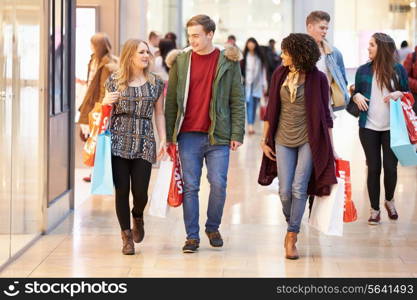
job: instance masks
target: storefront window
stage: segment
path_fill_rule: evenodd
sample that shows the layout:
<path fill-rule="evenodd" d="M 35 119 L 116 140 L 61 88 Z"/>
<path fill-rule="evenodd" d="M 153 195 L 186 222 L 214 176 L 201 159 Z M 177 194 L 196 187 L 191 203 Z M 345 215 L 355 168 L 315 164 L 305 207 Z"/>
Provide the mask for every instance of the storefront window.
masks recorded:
<path fill-rule="evenodd" d="M 347 68 L 355 68 L 364 63 L 368 60 L 368 46 L 369 40 L 373 33 L 378 32 L 383 32 L 389 34 L 395 41 L 398 49 L 402 41 L 406 39 L 411 46 L 415 45 L 416 40 L 415 19 L 415 2 L 406 0 L 369 0 L 365 1 L 355 0 L 335 0 L 335 15 L 332 21 L 334 25 L 334 44 L 343 54 L 345 64 Z"/>
<path fill-rule="evenodd" d="M 265 0 L 261 1 L 251 0 L 237 0 L 233 1 L 219 0 L 212 1 L 198 0 L 183 0 L 183 24 L 185 25 L 188 19 L 197 14 L 204 14 L 208 15 L 215 21 L 217 26 L 214 43 L 222 45 L 227 41 L 227 36 L 232 34 L 236 36 L 238 47 L 243 48 L 246 41 L 249 37 L 255 37 L 261 45 L 266 45 L 269 39 L 274 38 L 278 43 L 286 36 L 292 32 L 293 12 L 293 4 L 291 0 Z"/>
<path fill-rule="evenodd" d="M 172 32 L 176 33 L 178 28 L 178 21 L 180 21 L 179 8 L 183 5 L 187 5 L 186 1 L 178 0 L 153 0 L 147 2 L 148 7 L 146 16 L 147 20 L 147 34 L 151 31 L 155 31 L 159 33 L 163 36 L 168 32 Z M 177 44 L 181 45 L 181 41 L 177 37 Z"/>

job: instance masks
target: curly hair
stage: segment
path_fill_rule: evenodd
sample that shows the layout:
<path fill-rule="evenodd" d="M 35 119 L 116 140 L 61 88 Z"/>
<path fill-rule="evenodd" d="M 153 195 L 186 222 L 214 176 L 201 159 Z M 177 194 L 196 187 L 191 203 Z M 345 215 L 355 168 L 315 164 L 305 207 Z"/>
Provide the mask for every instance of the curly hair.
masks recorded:
<path fill-rule="evenodd" d="M 294 66 L 297 70 L 307 72 L 312 70 L 315 66 L 321 55 L 319 48 L 315 40 L 310 36 L 306 34 L 300 33 L 293 33 L 288 36 L 282 40 L 281 47 L 282 51 L 288 54 L 292 59 Z"/>

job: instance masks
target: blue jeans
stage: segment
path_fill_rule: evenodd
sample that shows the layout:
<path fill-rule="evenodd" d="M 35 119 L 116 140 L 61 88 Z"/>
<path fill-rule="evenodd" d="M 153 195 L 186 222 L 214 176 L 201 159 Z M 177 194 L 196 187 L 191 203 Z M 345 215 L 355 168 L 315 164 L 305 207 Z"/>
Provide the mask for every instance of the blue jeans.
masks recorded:
<path fill-rule="evenodd" d="M 230 150 L 229 145 L 210 145 L 208 134 L 196 132 L 186 132 L 180 134 L 178 138 L 179 153 L 182 167 L 184 186 L 183 211 L 185 227 L 187 235 L 187 239 L 195 239 L 199 240 L 199 198 L 198 193 L 200 189 L 200 181 L 204 159 L 205 159 L 207 168 L 207 176 L 210 186 L 210 190 L 207 214 L 207 221 L 205 225 L 207 232 L 213 232 L 217 231 L 220 225 L 226 196 L 227 176 Z"/>
<path fill-rule="evenodd" d="M 250 98 L 249 96 L 249 100 L 246 104 L 247 116 L 248 123 L 249 125 L 253 125 L 255 121 L 256 117 L 256 111 L 260 98 L 255 97 L 251 96 Z"/>
<path fill-rule="evenodd" d="M 279 185 L 279 193 L 282 204 L 283 210 L 288 225 L 287 232 L 300 232 L 300 226 L 305 209 L 306 203 L 308 197 L 307 192 L 308 185 L 313 167 L 312 153 L 308 143 L 298 147 L 288 147 L 277 144 L 276 145 L 276 152 L 278 173 Z"/>

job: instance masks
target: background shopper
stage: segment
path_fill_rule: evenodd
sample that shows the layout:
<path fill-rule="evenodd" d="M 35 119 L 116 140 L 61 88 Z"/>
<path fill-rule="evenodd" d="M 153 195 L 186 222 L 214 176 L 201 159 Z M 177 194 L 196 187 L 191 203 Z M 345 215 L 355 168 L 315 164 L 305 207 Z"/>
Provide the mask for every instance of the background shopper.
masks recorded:
<path fill-rule="evenodd" d="M 267 87 L 266 67 L 267 67 L 265 58 L 256 39 L 252 37 L 247 40 L 243 53 L 243 58 L 241 61 L 241 69 L 244 80 L 246 104 L 248 128 L 248 134 L 255 134 L 254 125 L 256 117 L 256 110 L 261 97 L 266 93 Z"/>
<path fill-rule="evenodd" d="M 118 68 L 118 58 L 111 54 L 111 45 L 108 36 L 104 33 L 97 33 L 91 37 L 91 46 L 92 54 L 88 65 L 87 82 L 87 90 L 82 103 L 79 108 L 80 113 L 79 122 L 81 130 L 81 137 L 83 141 L 86 141 L 90 133 L 88 115 L 95 105 L 96 102 L 101 103 L 105 95 L 105 87 L 104 85 L 109 76 Z M 91 181 L 91 175 L 83 178 L 84 181 L 89 182 Z"/>

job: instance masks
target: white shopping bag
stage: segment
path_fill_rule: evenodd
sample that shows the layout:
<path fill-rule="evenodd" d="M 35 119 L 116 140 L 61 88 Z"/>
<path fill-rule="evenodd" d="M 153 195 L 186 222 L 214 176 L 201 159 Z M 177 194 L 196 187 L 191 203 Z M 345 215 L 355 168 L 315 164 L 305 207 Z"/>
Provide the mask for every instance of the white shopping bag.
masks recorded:
<path fill-rule="evenodd" d="M 337 177 L 338 184 L 333 185 L 331 193 L 329 196 L 319 197 L 315 197 L 311 211 L 309 220 L 309 224 L 313 227 L 327 235 L 342 236 L 343 234 L 343 221 L 344 205 L 345 183 L 343 179 Z"/>
<path fill-rule="evenodd" d="M 171 180 L 173 164 L 168 155 L 166 155 L 165 160 L 160 161 L 160 166 L 158 172 L 157 178 L 154 186 L 150 202 L 149 212 L 148 210 L 149 215 L 160 217 L 166 217 L 167 212 L 168 208 L 168 196 Z"/>

